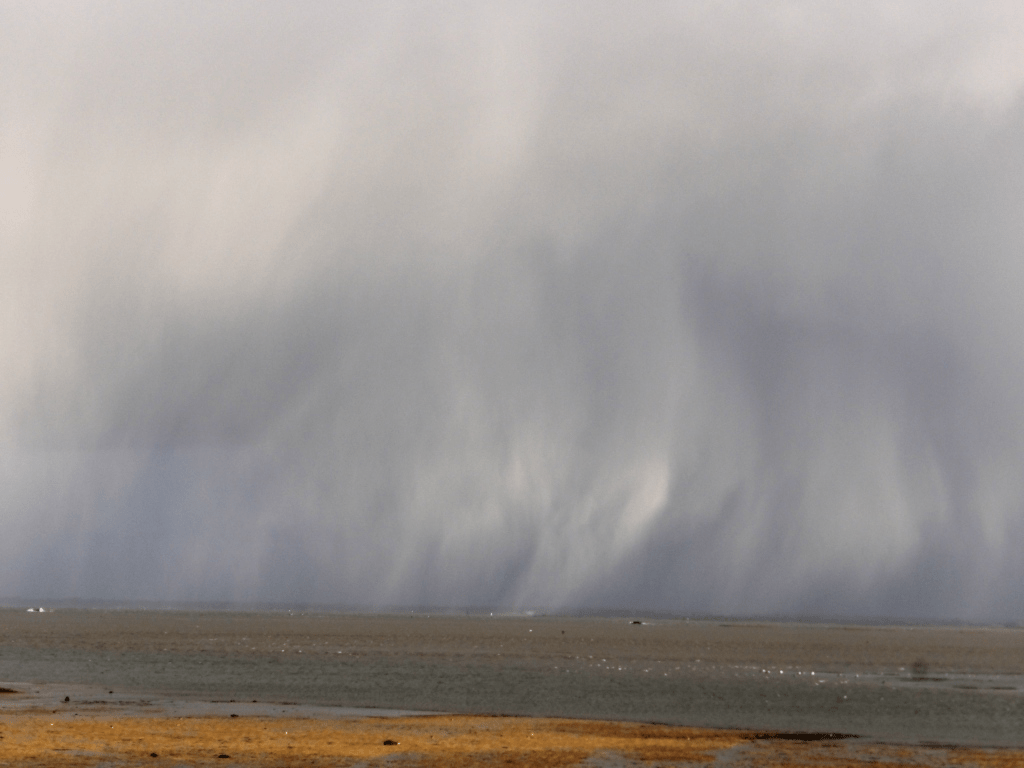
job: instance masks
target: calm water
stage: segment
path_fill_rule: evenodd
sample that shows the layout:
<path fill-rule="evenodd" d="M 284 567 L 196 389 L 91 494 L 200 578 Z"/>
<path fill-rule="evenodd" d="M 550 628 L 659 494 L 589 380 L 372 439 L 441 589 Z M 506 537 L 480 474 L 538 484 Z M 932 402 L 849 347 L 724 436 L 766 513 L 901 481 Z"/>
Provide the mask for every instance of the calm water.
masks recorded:
<path fill-rule="evenodd" d="M 340 706 L 622 719 L 692 725 L 759 729 L 841 732 L 894 741 L 1024 746 L 1024 630 L 1000 628 L 894 628 L 673 620 L 636 624 L 623 619 L 543 617 L 476 617 L 218 612 L 63 610 L 43 614 L 0 609 L 0 681 L 90 683 L 114 689 L 188 697 L 328 704 Z"/>

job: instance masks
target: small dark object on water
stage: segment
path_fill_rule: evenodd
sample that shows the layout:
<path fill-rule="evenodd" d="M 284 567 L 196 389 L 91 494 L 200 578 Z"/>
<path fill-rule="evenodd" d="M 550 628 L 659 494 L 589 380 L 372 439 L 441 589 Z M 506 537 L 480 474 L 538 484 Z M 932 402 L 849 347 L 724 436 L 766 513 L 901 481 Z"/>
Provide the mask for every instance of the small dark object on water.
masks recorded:
<path fill-rule="evenodd" d="M 114 693 L 111 689 L 109 692 L 109 694 L 113 695 L 112 694 Z"/>
<path fill-rule="evenodd" d="M 239 717 L 239 715 L 234 713 L 233 712 L 230 716 L 230 717 L 235 718 Z"/>
<path fill-rule="evenodd" d="M 66 703 L 70 701 L 70 700 L 69 696 L 65 696 L 64 701 Z"/>
<path fill-rule="evenodd" d="M 639 620 L 633 620 L 631 623 L 631 624 L 636 625 L 642 625 L 643 622 Z"/>
<path fill-rule="evenodd" d="M 400 743 L 391 739 L 387 739 L 383 741 L 383 745 L 390 746 L 397 745 Z"/>
<path fill-rule="evenodd" d="M 222 754 L 217 755 L 217 758 L 230 758 L 230 756 L 222 753 Z"/>
<path fill-rule="evenodd" d="M 0 694 L 7 694 L 18 693 L 19 691 L 12 689 L 4 687 L 0 687 Z"/>
<path fill-rule="evenodd" d="M 154 752 L 151 752 L 150 755 L 150 757 L 158 757 L 158 754 Z"/>

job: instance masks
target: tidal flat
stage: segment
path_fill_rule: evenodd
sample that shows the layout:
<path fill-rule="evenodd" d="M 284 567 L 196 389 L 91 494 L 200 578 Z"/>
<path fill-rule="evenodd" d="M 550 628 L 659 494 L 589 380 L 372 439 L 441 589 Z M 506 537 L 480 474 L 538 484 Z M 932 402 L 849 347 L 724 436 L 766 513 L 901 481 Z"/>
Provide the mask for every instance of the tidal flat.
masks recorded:
<path fill-rule="evenodd" d="M 369 764 L 402 756 L 403 764 L 484 763 L 599 765 L 702 762 L 794 760 L 853 765 L 914 754 L 918 764 L 973 764 L 1020 764 L 1024 738 L 1024 630 L 1000 627 L 866 626 L 765 622 L 544 616 L 364 615 L 324 612 L 58 609 L 41 613 L 20 609 L 0 609 L 0 681 L 14 693 L 0 694 L 0 760 L 13 764 L 16 743 L 41 760 L 54 749 L 65 749 L 62 765 L 138 760 L 172 760 L 173 723 L 187 720 L 197 752 L 173 758 L 177 763 L 255 764 L 293 755 L 300 745 L 270 742 L 246 752 L 243 747 L 286 721 L 321 734 L 306 740 L 309 759 L 324 765 Z M 420 734 L 390 746 L 373 741 L 389 728 Z M 107 734 L 128 738 L 89 750 L 76 740 Z M 213 755 L 207 754 L 233 733 L 240 739 Z"/>

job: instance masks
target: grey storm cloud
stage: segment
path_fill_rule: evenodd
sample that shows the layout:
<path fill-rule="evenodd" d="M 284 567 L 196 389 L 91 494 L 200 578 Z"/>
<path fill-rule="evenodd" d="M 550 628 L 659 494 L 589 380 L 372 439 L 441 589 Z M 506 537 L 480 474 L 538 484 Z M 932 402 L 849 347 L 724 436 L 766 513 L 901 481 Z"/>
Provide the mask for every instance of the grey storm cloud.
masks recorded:
<path fill-rule="evenodd" d="M 596 3 L 6 4 L 0 11 L 0 479 L 0 594 L 46 597 L 314 602 L 342 605 L 507 606 L 573 610 L 632 607 L 673 612 L 1024 620 L 1024 480 L 1024 100 L 1024 13 L 1013 3 Z"/>

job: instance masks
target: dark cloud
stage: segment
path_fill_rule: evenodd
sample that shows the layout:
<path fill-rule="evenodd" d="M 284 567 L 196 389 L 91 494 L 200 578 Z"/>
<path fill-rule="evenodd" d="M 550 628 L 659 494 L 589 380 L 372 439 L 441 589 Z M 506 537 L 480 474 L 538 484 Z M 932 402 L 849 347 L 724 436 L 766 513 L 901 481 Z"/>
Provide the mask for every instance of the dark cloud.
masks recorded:
<path fill-rule="evenodd" d="M 952 3 L 824 11 L 810 4 L 652 4 L 641 13 L 614 2 L 556 12 L 539 6 L 379 6 L 364 12 L 311 3 L 280 9 L 90 5 L 58 15 L 15 5 L 3 10 L 0 180 L 4 368 L 0 413 L 3 537 L 0 590 L 9 594 L 135 599 L 314 601 L 364 605 L 640 606 L 657 610 L 1019 620 L 1024 564 L 1012 544 L 1021 527 L 1024 345 L 1020 341 L 1023 67 L 1015 6 L 988 2 L 966 20 Z"/>

